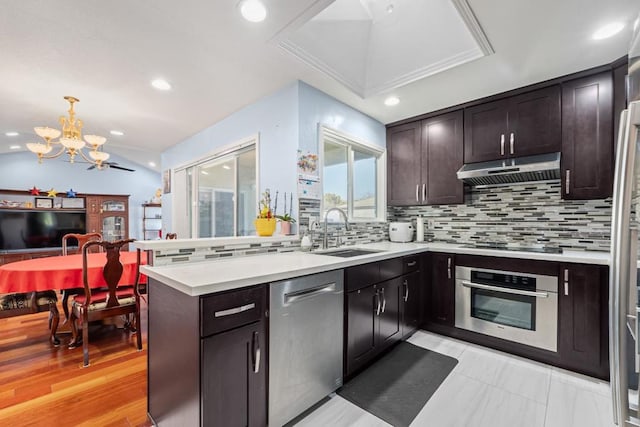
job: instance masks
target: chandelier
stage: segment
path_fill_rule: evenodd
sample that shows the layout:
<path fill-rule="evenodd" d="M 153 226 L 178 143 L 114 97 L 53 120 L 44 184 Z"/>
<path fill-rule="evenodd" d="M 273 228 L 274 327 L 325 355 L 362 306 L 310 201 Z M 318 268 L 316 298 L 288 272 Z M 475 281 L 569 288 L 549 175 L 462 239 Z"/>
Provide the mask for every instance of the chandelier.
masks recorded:
<path fill-rule="evenodd" d="M 104 151 L 100 151 L 102 145 L 106 142 L 106 138 L 98 135 L 84 135 L 84 140 L 81 132 L 83 124 L 82 120 L 76 118 L 73 104 L 80 101 L 76 98 L 71 96 L 65 96 L 64 99 L 68 101 L 70 105 L 68 112 L 68 117 L 61 116 L 59 122 L 62 130 L 46 127 L 35 127 L 34 130 L 38 136 L 44 139 L 45 143 L 38 142 L 27 143 L 27 148 L 38 156 L 39 163 L 42 163 L 42 159 L 49 159 L 56 158 L 65 153 L 69 155 L 69 159 L 70 163 L 74 163 L 75 157 L 79 154 L 86 161 L 96 166 L 101 170 L 103 162 L 107 160 L 110 155 Z M 83 148 L 88 146 L 92 148 L 87 154 L 84 153 Z M 55 153 L 50 154 L 58 144 L 60 146 Z M 57 137 L 61 137 L 58 140 L 54 141 Z"/>

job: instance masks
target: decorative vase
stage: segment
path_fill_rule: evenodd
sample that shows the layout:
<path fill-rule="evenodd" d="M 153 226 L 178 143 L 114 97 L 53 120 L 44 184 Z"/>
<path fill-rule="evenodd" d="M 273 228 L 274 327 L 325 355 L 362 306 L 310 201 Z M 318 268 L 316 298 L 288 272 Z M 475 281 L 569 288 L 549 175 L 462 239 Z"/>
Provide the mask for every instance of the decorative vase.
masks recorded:
<path fill-rule="evenodd" d="M 280 224 L 280 230 L 282 235 L 290 235 L 291 233 L 291 222 L 285 221 L 281 221 Z"/>
<path fill-rule="evenodd" d="M 275 231 L 276 227 L 276 218 L 258 218 L 254 220 L 255 228 L 258 236 L 272 236 Z"/>

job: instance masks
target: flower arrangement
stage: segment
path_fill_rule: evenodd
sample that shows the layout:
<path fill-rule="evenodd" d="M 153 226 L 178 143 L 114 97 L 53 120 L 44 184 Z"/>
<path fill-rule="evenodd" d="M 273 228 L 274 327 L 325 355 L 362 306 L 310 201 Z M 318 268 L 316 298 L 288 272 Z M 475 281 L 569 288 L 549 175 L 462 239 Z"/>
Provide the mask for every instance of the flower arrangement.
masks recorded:
<path fill-rule="evenodd" d="M 274 213 L 271 208 L 271 199 L 270 190 L 267 188 L 263 194 L 262 192 L 262 197 L 258 205 L 258 214 L 257 218 L 260 219 L 260 218 L 265 219 L 270 219 L 274 217 Z M 277 192 L 276 194 L 276 205 L 277 203 Z"/>
<path fill-rule="evenodd" d="M 282 215 L 275 215 L 276 218 L 284 222 L 293 223 L 297 222 L 296 221 L 291 215 L 292 211 L 293 201 L 292 196 L 293 198 L 293 193 L 290 193 L 290 200 L 289 209 L 287 213 L 287 200 L 286 191 L 284 194 L 284 214 Z"/>

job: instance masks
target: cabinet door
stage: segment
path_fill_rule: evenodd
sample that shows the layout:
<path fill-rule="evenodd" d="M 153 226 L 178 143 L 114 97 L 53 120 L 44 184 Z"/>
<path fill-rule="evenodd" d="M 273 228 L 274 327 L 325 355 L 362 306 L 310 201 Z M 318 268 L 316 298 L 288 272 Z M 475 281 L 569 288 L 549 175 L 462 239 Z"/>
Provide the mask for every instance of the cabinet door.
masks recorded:
<path fill-rule="evenodd" d="M 568 264 L 562 266 L 559 285 L 559 348 L 563 362 L 583 372 L 587 371 L 593 374 L 606 375 L 608 366 L 607 351 L 603 346 L 607 346 L 607 288 L 608 276 L 606 267 L 592 265 Z"/>
<path fill-rule="evenodd" d="M 378 295 L 382 302 L 380 313 L 378 316 L 378 329 L 376 339 L 376 353 L 400 340 L 402 331 L 401 322 L 401 301 L 402 279 L 398 276 L 397 278 L 386 281 L 379 284 Z"/>
<path fill-rule="evenodd" d="M 464 111 L 464 163 L 471 163 L 499 159 L 507 157 L 507 150 L 508 113 L 509 101 L 505 99 L 466 108 Z"/>
<path fill-rule="evenodd" d="M 456 173 L 463 164 L 463 111 L 461 110 L 422 121 L 422 168 L 423 182 L 426 182 L 427 190 L 427 204 L 458 204 L 464 202 L 463 182 L 458 179 Z"/>
<path fill-rule="evenodd" d="M 556 152 L 561 151 L 561 109 L 560 86 L 552 86 L 539 90 L 526 93 L 510 98 L 510 103 L 508 119 L 509 123 L 509 132 L 506 151 L 509 157 L 515 157 Z"/>
<path fill-rule="evenodd" d="M 376 326 L 377 318 L 376 314 L 377 302 L 377 286 L 373 285 L 347 293 L 347 337 L 346 354 L 346 374 L 349 375 L 359 368 L 374 355 Z"/>
<path fill-rule="evenodd" d="M 454 326 L 455 320 L 455 260 L 453 254 L 433 253 L 431 257 L 430 294 L 428 302 L 430 320 L 437 323 Z"/>
<path fill-rule="evenodd" d="M 613 188 L 613 105 L 612 72 L 606 72 L 599 74 L 563 83 L 562 94 L 562 193 L 564 199 L 582 200 L 587 199 L 603 199 L 611 196 Z"/>
<path fill-rule="evenodd" d="M 229 426 L 267 426 L 266 413 L 267 405 L 266 382 L 266 353 L 264 322 L 259 322 L 202 339 L 202 426 L 224 425 Z"/>
<path fill-rule="evenodd" d="M 404 338 L 414 332 L 419 326 L 421 322 L 421 305 L 422 297 L 421 293 L 422 289 L 421 284 L 421 273 L 418 271 L 402 276 L 402 305 L 403 309 L 402 318 L 402 334 Z"/>
<path fill-rule="evenodd" d="M 417 205 L 424 202 L 423 191 L 423 183 L 421 179 L 421 161 L 420 150 L 421 140 L 420 136 L 421 128 L 420 121 L 407 124 L 387 129 L 387 146 L 388 158 L 387 177 L 388 183 L 387 187 L 388 205 L 395 206 Z"/>

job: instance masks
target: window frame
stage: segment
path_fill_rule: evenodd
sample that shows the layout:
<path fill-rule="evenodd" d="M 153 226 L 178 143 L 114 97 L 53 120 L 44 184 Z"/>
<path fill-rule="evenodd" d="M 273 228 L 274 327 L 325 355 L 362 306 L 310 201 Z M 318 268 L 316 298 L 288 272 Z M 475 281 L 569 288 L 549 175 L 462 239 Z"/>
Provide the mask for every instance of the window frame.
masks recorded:
<path fill-rule="evenodd" d="M 332 128 L 323 124 L 319 124 L 318 129 L 319 141 L 318 145 L 319 149 L 318 157 L 320 162 L 319 175 L 322 191 L 320 202 L 320 217 L 324 218 L 325 213 L 324 200 L 325 187 L 324 184 L 324 154 L 325 142 L 346 147 L 347 151 L 347 216 L 349 222 L 386 222 L 387 218 L 386 205 L 386 148 L 378 146 L 338 130 Z M 376 182 L 375 186 L 376 196 L 376 218 L 354 217 L 354 178 L 353 174 L 354 170 L 354 148 L 358 151 L 376 156 Z"/>
<path fill-rule="evenodd" d="M 217 148 L 194 161 L 180 165 L 172 170 L 173 173 L 184 171 L 186 176 L 186 186 L 184 189 L 187 200 L 191 199 L 191 203 L 187 207 L 187 217 L 190 222 L 188 226 L 190 234 L 190 238 L 198 238 L 199 230 L 198 202 L 199 192 L 199 176 L 189 180 L 189 170 L 193 171 L 197 168 L 207 164 L 215 163 L 222 160 L 226 157 L 247 150 L 254 146 L 255 152 L 255 180 L 256 184 L 255 199 L 252 205 L 257 206 L 260 198 L 260 185 L 259 181 L 260 173 L 260 139 L 258 133 L 240 140 Z M 238 218 L 237 214 L 238 206 L 238 160 L 236 156 L 235 160 L 234 195 L 234 231 L 233 236 L 229 236 L 224 238 L 244 237 L 238 235 Z M 178 218 L 174 215 L 172 215 L 172 222 Z M 173 229 L 177 229 L 175 222 L 174 225 Z"/>

